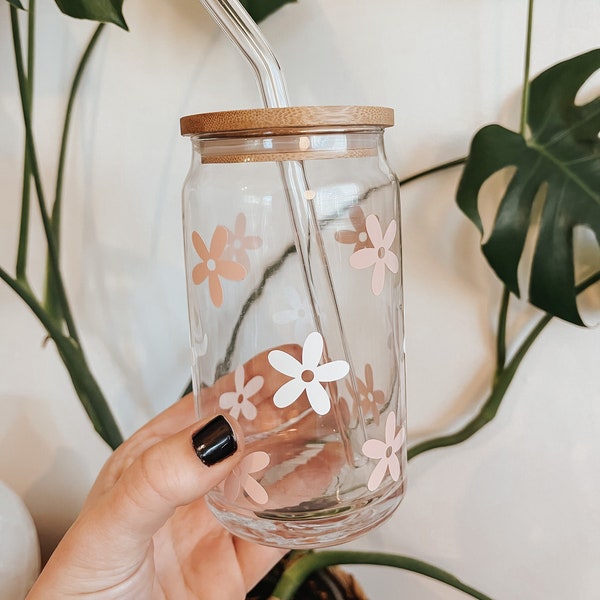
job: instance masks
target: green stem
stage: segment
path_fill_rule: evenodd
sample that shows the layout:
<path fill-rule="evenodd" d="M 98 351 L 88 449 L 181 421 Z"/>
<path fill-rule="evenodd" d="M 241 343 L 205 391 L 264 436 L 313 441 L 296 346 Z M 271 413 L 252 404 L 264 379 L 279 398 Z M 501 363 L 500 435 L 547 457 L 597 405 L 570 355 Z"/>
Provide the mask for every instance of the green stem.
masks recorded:
<path fill-rule="evenodd" d="M 530 85 L 529 79 L 530 73 L 530 64 L 531 54 L 532 36 L 533 14 L 534 0 L 528 0 L 528 9 L 527 28 L 524 63 L 523 83 L 521 103 L 520 126 L 520 133 L 525 138 L 529 105 Z"/>
<path fill-rule="evenodd" d="M 507 318 L 510 296 L 510 292 L 507 287 L 504 287 L 500 306 L 497 329 L 496 352 L 496 367 L 494 375 L 494 384 L 504 368 L 506 361 L 506 328 Z"/>
<path fill-rule="evenodd" d="M 517 370 L 528 351 L 541 332 L 552 319 L 553 315 L 545 314 L 537 323 L 525 339 L 511 360 L 497 376 L 491 392 L 478 414 L 461 429 L 455 433 L 434 438 L 416 444 L 407 451 L 409 460 L 429 450 L 459 444 L 472 436 L 487 424 L 492 421 L 496 414 L 509 386 L 512 381 Z M 600 270 L 589 277 L 576 286 L 576 293 L 579 294 L 600 280 Z"/>
<path fill-rule="evenodd" d="M 60 300 L 65 323 L 71 337 L 78 342 L 78 334 L 72 317 L 59 267 L 58 254 L 55 240 L 47 210 L 33 138 L 30 113 L 28 109 L 29 99 L 24 70 L 17 11 L 15 7 L 11 5 L 10 10 L 14 50 L 25 130 L 26 143 L 36 190 L 37 198 L 48 247 L 48 252 L 56 282 L 57 292 Z"/>
<path fill-rule="evenodd" d="M 31 188 L 31 167 L 27 143 L 24 150 L 22 189 L 21 213 L 17 254 L 16 267 L 16 275 L 18 279 L 24 279 L 26 275 L 26 269 L 28 246 L 29 223 Z M 35 39 L 35 0 L 30 0 L 28 14 L 28 36 L 27 59 L 27 70 L 26 85 L 28 96 L 28 108 L 29 114 L 32 114 L 33 109 L 32 105 L 33 93 L 34 69 Z"/>
<path fill-rule="evenodd" d="M 269 600 L 292 600 L 295 593 L 310 573 L 317 569 L 340 564 L 370 564 L 394 567 L 420 574 L 441 582 L 465 593 L 479 600 L 491 600 L 490 597 L 465 584 L 451 574 L 428 563 L 409 557 L 385 553 L 353 551 L 322 551 L 306 553 L 292 563 L 284 572 Z"/>
<path fill-rule="evenodd" d="M 468 157 L 463 157 L 444 163 L 435 166 L 426 170 L 417 173 L 407 177 L 398 181 L 399 185 L 402 186 L 424 177 L 435 173 L 444 170 L 457 166 L 459 166 L 467 162 Z"/>
<path fill-rule="evenodd" d="M 63 184 L 69 133 L 73 108 L 80 83 L 93 51 L 106 24 L 100 23 L 97 27 L 90 39 L 81 57 L 74 75 L 65 112 L 58 163 L 55 193 L 51 217 L 52 228 L 56 242 L 56 251 L 60 253 L 60 227 L 62 210 Z M 61 316 L 61 304 L 57 292 L 57 288 L 50 260 L 46 267 L 46 281 L 44 297 L 44 303 L 49 313 L 60 319 Z"/>
<path fill-rule="evenodd" d="M 59 353 L 69 373 L 74 387 L 91 422 L 98 433 L 109 445 L 114 450 L 122 443 L 123 439 L 106 400 L 101 391 L 88 365 L 82 350 L 77 342 L 63 334 L 60 328 L 45 310 L 32 293 L 27 283 L 13 278 L 0 267 L 0 276 L 26 304 L 38 319 L 56 345 Z"/>

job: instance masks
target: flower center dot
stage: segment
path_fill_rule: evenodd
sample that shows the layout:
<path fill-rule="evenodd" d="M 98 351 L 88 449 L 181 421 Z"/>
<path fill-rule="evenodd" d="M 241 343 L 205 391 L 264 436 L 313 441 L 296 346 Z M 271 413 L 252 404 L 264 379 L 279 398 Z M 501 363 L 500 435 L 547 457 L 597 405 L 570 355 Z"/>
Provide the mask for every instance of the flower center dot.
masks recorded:
<path fill-rule="evenodd" d="M 393 452 L 393 450 L 391 446 L 388 446 L 386 450 L 386 458 L 388 458 L 388 459 L 392 456 Z"/>
<path fill-rule="evenodd" d="M 236 238 L 233 242 L 233 248 L 236 249 L 240 249 L 241 247 L 241 240 L 237 239 Z"/>
<path fill-rule="evenodd" d="M 216 263 L 213 259 L 209 259 L 206 263 L 207 269 L 210 271 L 214 271 L 216 268 Z"/>
<path fill-rule="evenodd" d="M 358 239 L 359 241 L 364 243 L 367 239 L 367 233 L 363 231 L 361 231 L 358 235 Z"/>
<path fill-rule="evenodd" d="M 244 397 L 243 394 L 239 394 L 237 400 L 238 404 L 240 404 L 244 401 Z"/>
<path fill-rule="evenodd" d="M 311 370 L 306 370 L 302 372 L 301 378 L 304 382 L 309 383 L 314 380 L 314 372 Z"/>
<path fill-rule="evenodd" d="M 372 392 L 368 392 L 367 396 L 367 400 L 372 403 L 374 400 Z"/>
<path fill-rule="evenodd" d="M 385 256 L 386 250 L 383 246 L 378 249 L 378 257 L 379 259 L 383 259 Z"/>

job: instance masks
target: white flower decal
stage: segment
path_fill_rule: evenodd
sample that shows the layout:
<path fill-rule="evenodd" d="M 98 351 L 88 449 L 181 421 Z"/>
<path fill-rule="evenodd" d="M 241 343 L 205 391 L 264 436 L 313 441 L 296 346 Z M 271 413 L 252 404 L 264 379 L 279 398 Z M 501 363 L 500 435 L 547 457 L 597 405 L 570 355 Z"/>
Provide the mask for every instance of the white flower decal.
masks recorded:
<path fill-rule="evenodd" d="M 396 234 L 396 221 L 392 220 L 383 235 L 379 220 L 376 215 L 371 214 L 366 217 L 366 228 L 373 247 L 366 247 L 358 250 L 350 256 L 350 265 L 357 269 L 364 269 L 374 265 L 371 285 L 373 294 L 377 296 L 381 294 L 384 286 L 386 267 L 393 273 L 397 273 L 399 268 L 399 263 L 398 258 L 390 249 Z"/>
<path fill-rule="evenodd" d="M 287 287 L 282 291 L 287 301 L 287 307 L 274 313 L 273 320 L 276 324 L 281 325 L 293 324 L 295 337 L 298 338 L 311 328 L 311 313 L 303 299 L 294 287 Z"/>
<path fill-rule="evenodd" d="M 249 454 L 243 458 L 227 477 L 224 484 L 224 494 L 227 499 L 232 502 L 236 500 L 242 490 L 247 493 L 252 500 L 258 504 L 265 504 L 269 501 L 267 491 L 249 474 L 258 472 L 265 468 L 270 462 L 270 457 L 265 451 L 258 451 Z"/>
<path fill-rule="evenodd" d="M 323 339 L 319 332 L 312 332 L 306 339 L 303 347 L 301 363 L 288 353 L 278 350 L 271 351 L 268 356 L 269 363 L 281 373 L 293 378 L 278 389 L 273 398 L 274 404 L 281 409 L 293 404 L 305 390 L 311 406 L 316 413 L 320 415 L 328 414 L 331 404 L 328 394 L 320 382 L 332 382 L 341 379 L 349 373 L 349 365 L 346 361 L 340 360 L 318 365 L 323 353 Z"/>
<path fill-rule="evenodd" d="M 229 413 L 234 419 L 238 419 L 241 412 L 244 417 L 249 420 L 255 419 L 257 415 L 257 409 L 249 399 L 257 393 L 262 387 L 265 379 L 261 376 L 256 376 L 251 379 L 244 385 L 245 374 L 243 366 L 241 365 L 236 368 L 235 375 L 235 391 L 222 393 L 219 399 L 219 406 L 224 410 L 230 409 Z"/>
<path fill-rule="evenodd" d="M 405 432 L 402 426 L 397 433 L 395 427 L 396 415 L 392 411 L 387 418 L 385 429 L 385 442 L 377 439 L 370 439 L 364 442 L 362 449 L 363 454 L 369 458 L 380 460 L 373 470 L 369 479 L 367 486 L 370 491 L 377 489 L 383 480 L 388 469 L 391 476 L 394 481 L 398 481 L 400 474 L 400 462 L 397 456 L 397 452 L 401 449 L 405 439 Z"/>

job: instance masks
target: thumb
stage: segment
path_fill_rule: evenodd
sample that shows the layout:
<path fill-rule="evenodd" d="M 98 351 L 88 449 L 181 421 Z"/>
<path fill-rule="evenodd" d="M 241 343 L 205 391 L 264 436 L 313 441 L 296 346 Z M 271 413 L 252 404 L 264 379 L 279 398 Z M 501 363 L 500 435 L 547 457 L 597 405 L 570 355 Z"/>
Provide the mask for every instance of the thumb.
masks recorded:
<path fill-rule="evenodd" d="M 243 435 L 236 421 L 230 421 L 220 414 L 210 419 L 189 427 L 157 443 L 146 450 L 131 464 L 105 498 L 106 502 L 102 508 L 108 518 L 104 520 L 112 542 L 137 544 L 147 542 L 165 523 L 179 506 L 187 505 L 203 496 L 226 477 L 237 463 L 243 454 Z"/>

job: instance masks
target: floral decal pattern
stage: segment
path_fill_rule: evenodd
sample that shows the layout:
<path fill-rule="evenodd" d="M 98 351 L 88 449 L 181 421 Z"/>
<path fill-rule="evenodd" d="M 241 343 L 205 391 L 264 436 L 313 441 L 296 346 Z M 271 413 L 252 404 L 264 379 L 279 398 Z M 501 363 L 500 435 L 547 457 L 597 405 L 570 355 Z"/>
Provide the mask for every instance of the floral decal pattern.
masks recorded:
<path fill-rule="evenodd" d="M 229 501 L 234 502 L 239 496 L 242 490 L 247 494 L 249 498 L 258 504 L 266 504 L 268 501 L 268 495 L 263 486 L 256 481 L 251 475 L 260 471 L 267 467 L 270 461 L 269 455 L 263 451 L 257 451 L 249 454 L 243 458 L 227 477 L 224 484 L 224 495 Z"/>
<path fill-rule="evenodd" d="M 227 260 L 233 260 L 243 266 L 246 270 L 246 272 L 250 272 L 250 261 L 247 251 L 257 249 L 262 246 L 262 239 L 257 236 L 251 236 L 246 234 L 246 215 L 242 212 L 237 215 L 233 231 L 227 228 L 227 245 L 223 253 L 223 258 Z"/>
<path fill-rule="evenodd" d="M 395 482 L 399 480 L 400 474 L 400 462 L 397 454 L 404 444 L 405 438 L 405 431 L 402 426 L 396 433 L 396 416 L 394 412 L 390 412 L 387 418 L 385 428 L 385 442 L 378 439 L 369 439 L 365 441 L 362 447 L 362 451 L 365 456 L 379 461 L 373 470 L 368 481 L 367 486 L 370 491 L 376 490 L 382 482 L 388 470 L 392 478 Z"/>
<path fill-rule="evenodd" d="M 374 389 L 373 371 L 370 364 L 365 364 L 365 380 L 363 381 L 357 377 L 356 378 L 359 396 L 359 405 L 365 418 L 371 412 L 375 425 L 379 425 L 380 418 L 379 407 L 384 405 L 385 401 L 385 395 L 383 391 Z M 352 391 L 349 386 L 349 390 L 352 395 Z"/>
<path fill-rule="evenodd" d="M 209 249 L 203 239 L 196 231 L 192 231 L 192 242 L 195 249 L 202 262 L 196 265 L 192 272 L 192 279 L 195 285 L 201 284 L 208 278 L 210 297 L 215 307 L 220 307 L 223 302 L 223 291 L 220 278 L 236 281 L 244 280 L 247 271 L 241 264 L 222 258 L 228 236 L 226 228 L 222 226 L 217 226 L 212 236 Z"/>
<path fill-rule="evenodd" d="M 384 288 L 386 268 L 393 273 L 397 273 L 399 268 L 399 263 L 398 258 L 390 249 L 396 235 L 396 221 L 392 219 L 383 235 L 378 216 L 371 214 L 366 217 L 365 223 L 367 232 L 373 247 L 365 247 L 353 253 L 350 258 L 350 265 L 357 269 L 363 269 L 374 266 L 371 285 L 373 295 L 379 296 Z"/>
<path fill-rule="evenodd" d="M 245 374 L 243 364 L 236 368 L 234 377 L 235 387 L 235 391 L 222 393 L 219 399 L 219 406 L 223 409 L 231 411 L 229 413 L 236 421 L 239 417 L 240 413 L 248 420 L 254 420 L 257 415 L 257 411 L 256 407 L 249 399 L 260 391 L 264 383 L 264 378 L 261 376 L 254 376 L 245 384 Z"/>
<path fill-rule="evenodd" d="M 324 344 L 321 334 L 313 331 L 306 339 L 302 351 L 302 363 L 288 353 L 275 349 L 268 354 L 268 362 L 278 371 L 293 378 L 277 390 L 273 398 L 274 404 L 281 409 L 293 404 L 305 391 L 312 408 L 319 415 L 327 414 L 331 407 L 329 395 L 321 384 L 323 382 L 332 382 L 341 379 L 349 373 L 349 364 L 345 361 L 339 360 L 319 365 L 322 356 Z"/>
<path fill-rule="evenodd" d="M 336 232 L 334 236 L 339 243 L 346 244 L 354 244 L 354 248 L 353 253 L 365 248 L 373 246 L 366 228 L 366 222 L 364 212 L 360 206 L 353 206 L 349 211 L 349 217 L 354 230 L 341 230 Z"/>
<path fill-rule="evenodd" d="M 297 339 L 309 329 L 311 325 L 311 312 L 295 287 L 287 287 L 282 291 L 286 301 L 285 308 L 274 313 L 273 320 L 276 324 L 281 325 L 293 324 L 295 338 Z"/>

